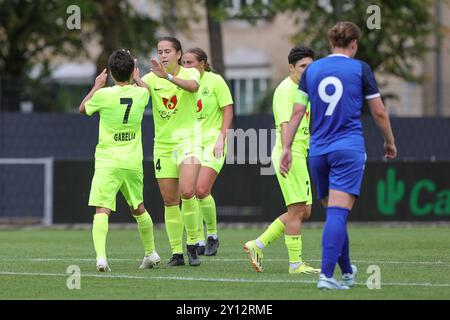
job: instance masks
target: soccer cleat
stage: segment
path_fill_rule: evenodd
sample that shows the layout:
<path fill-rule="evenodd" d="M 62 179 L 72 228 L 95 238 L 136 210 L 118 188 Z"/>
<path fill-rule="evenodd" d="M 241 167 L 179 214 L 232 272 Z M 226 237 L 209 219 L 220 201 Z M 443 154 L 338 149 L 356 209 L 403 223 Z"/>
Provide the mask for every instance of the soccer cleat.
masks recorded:
<path fill-rule="evenodd" d="M 198 244 L 194 244 L 196 245 L 187 245 L 187 252 L 190 266 L 198 266 L 202 263 L 201 262 L 199 258 L 197 248 L 198 250 Z"/>
<path fill-rule="evenodd" d="M 317 284 L 317 288 L 325 290 L 346 290 L 350 289 L 349 287 L 342 284 L 338 282 L 333 278 L 329 278 L 324 275 L 325 274 L 320 274 L 318 283 Z"/>
<path fill-rule="evenodd" d="M 185 263 L 184 259 L 183 254 L 173 254 L 170 260 L 167 265 L 167 266 L 171 267 L 176 266 L 184 266 L 185 264 Z"/>
<path fill-rule="evenodd" d="M 198 250 L 198 255 L 205 255 L 205 245 L 198 245 L 197 252 Z"/>
<path fill-rule="evenodd" d="M 204 255 L 207 256 L 214 256 L 218 253 L 217 252 L 219 245 L 219 240 L 218 238 L 214 239 L 212 236 L 208 237 L 207 241 Z"/>
<path fill-rule="evenodd" d="M 97 271 L 102 272 L 110 272 L 111 270 L 108 264 L 106 259 L 104 258 L 98 258 L 97 261 L 96 265 Z"/>
<path fill-rule="evenodd" d="M 303 262 L 296 268 L 289 267 L 289 274 L 319 274 L 321 270 L 312 267 Z"/>
<path fill-rule="evenodd" d="M 153 251 L 151 255 L 147 256 L 144 256 L 144 258 L 141 265 L 140 265 L 139 269 L 150 269 L 159 264 L 161 260 L 159 256 L 156 251 Z"/>
<path fill-rule="evenodd" d="M 255 240 L 251 240 L 251 241 L 246 242 L 243 247 L 245 252 L 248 253 L 250 261 L 256 272 L 263 272 L 262 259 L 263 261 L 263 250 L 258 247 Z"/>
<path fill-rule="evenodd" d="M 355 281 L 357 273 L 357 268 L 355 265 L 351 265 L 352 271 L 352 273 L 346 273 L 342 275 L 342 279 L 341 283 L 346 286 L 351 287 L 353 287 L 354 286 L 356 282 Z"/>

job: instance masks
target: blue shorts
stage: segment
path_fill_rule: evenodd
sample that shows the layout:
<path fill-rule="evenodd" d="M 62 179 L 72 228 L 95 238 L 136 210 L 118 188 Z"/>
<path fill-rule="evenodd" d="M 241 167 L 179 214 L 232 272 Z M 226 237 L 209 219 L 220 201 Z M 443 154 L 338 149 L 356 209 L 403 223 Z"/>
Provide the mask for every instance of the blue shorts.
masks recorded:
<path fill-rule="evenodd" d="M 365 152 L 343 150 L 341 151 L 335 151 L 322 155 L 309 157 L 309 166 L 312 179 L 316 186 L 318 199 L 326 198 L 329 194 L 329 190 L 331 189 L 348 193 L 358 197 L 360 194 L 360 190 L 364 173 L 366 158 Z"/>

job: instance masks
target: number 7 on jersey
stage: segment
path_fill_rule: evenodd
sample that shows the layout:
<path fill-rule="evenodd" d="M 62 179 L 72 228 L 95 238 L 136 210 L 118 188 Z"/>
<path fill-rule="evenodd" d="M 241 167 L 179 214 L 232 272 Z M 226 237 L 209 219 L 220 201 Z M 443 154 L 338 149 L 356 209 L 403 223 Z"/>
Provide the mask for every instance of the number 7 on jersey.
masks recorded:
<path fill-rule="evenodd" d="M 120 98 L 120 104 L 128 105 L 127 106 L 124 116 L 123 120 L 123 124 L 127 124 L 128 122 L 129 115 L 131 107 L 132 107 L 133 99 L 131 98 Z"/>

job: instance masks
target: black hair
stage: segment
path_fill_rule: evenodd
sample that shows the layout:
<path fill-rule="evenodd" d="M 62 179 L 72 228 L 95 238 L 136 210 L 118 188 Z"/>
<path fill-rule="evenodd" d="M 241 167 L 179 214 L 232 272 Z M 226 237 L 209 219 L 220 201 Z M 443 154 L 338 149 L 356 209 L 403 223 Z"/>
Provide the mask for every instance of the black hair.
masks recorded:
<path fill-rule="evenodd" d="M 288 56 L 288 60 L 289 64 L 295 65 L 298 61 L 304 58 L 309 57 L 313 59 L 315 58 L 315 53 L 311 48 L 304 46 L 299 45 L 291 49 L 291 50 Z"/>
<path fill-rule="evenodd" d="M 181 43 L 177 38 L 169 36 L 165 36 L 157 39 L 157 44 L 158 44 L 163 41 L 167 41 L 171 43 L 173 48 L 178 52 L 181 52 L 181 55 L 179 60 L 178 61 L 179 65 L 183 64 L 182 63 L 182 58 L 183 52 Z"/>
<path fill-rule="evenodd" d="M 124 49 L 120 49 L 113 52 L 110 57 L 108 62 L 109 68 L 113 77 L 116 81 L 121 82 L 129 81 L 134 70 L 135 66 L 134 60 L 131 55 L 129 51 Z"/>

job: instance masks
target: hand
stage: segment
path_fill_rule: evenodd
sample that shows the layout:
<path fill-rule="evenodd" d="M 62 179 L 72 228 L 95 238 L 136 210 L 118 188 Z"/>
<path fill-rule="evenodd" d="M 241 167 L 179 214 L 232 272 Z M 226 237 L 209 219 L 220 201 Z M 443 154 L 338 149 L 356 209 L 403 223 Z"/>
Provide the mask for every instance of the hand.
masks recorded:
<path fill-rule="evenodd" d="M 286 149 L 283 149 L 283 151 L 282 155 L 280 159 L 280 172 L 283 177 L 286 177 L 290 169 L 292 162 L 292 152 L 290 148 Z"/>
<path fill-rule="evenodd" d="M 397 157 L 397 149 L 395 143 L 389 143 L 385 142 L 384 144 L 385 156 L 383 156 L 387 159 L 393 159 Z"/>
<path fill-rule="evenodd" d="M 214 150 L 214 156 L 219 159 L 220 158 L 224 156 L 224 138 L 221 133 L 219 136 L 216 142 Z"/>
<path fill-rule="evenodd" d="M 134 59 L 135 64 L 135 68 L 133 74 L 133 80 L 136 82 L 140 80 L 140 72 L 138 67 L 137 66 L 137 59 Z"/>
<path fill-rule="evenodd" d="M 103 88 L 106 83 L 107 78 L 108 74 L 107 73 L 107 69 L 105 68 L 96 78 L 95 82 L 94 87 L 98 89 Z"/>
<path fill-rule="evenodd" d="M 152 69 L 151 67 L 152 72 L 156 74 L 158 77 L 163 78 L 167 78 L 168 73 L 166 71 L 164 67 L 161 62 L 160 62 L 155 59 L 151 59 Z"/>

